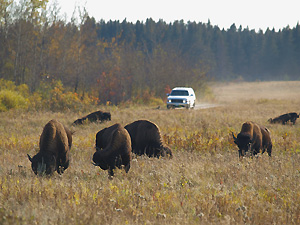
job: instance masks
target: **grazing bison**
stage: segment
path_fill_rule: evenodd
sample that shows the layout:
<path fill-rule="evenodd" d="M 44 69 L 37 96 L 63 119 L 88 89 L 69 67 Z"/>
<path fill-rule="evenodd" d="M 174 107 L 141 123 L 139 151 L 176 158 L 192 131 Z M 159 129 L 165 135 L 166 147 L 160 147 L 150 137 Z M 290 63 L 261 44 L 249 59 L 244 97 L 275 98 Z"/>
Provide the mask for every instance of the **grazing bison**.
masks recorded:
<path fill-rule="evenodd" d="M 56 170 L 61 175 L 64 171 L 64 170 L 68 168 L 69 164 L 69 152 L 71 148 L 72 144 L 72 133 L 65 127 L 61 123 L 56 120 L 51 120 L 46 124 L 40 137 L 39 146 L 40 150 L 32 159 L 28 153 L 28 157 L 32 164 L 31 166 L 33 171 L 36 175 L 46 173 L 44 174 L 51 175 Z"/>
<path fill-rule="evenodd" d="M 161 136 L 159 129 L 157 125 L 149 121 L 145 120 L 139 120 L 125 126 L 125 129 L 129 132 L 131 139 L 132 148 L 132 152 L 138 155 L 143 155 L 145 154 L 150 157 L 155 157 L 159 158 L 161 156 L 167 156 L 172 157 L 172 152 L 170 148 L 164 145 Z"/>
<path fill-rule="evenodd" d="M 82 123 L 86 120 L 88 120 L 89 122 L 93 122 L 100 121 L 100 122 L 108 120 L 110 121 L 111 119 L 111 114 L 109 112 L 97 111 L 92 113 L 91 113 L 86 116 L 83 117 L 74 121 L 73 124 L 78 125 L 84 124 Z"/>
<path fill-rule="evenodd" d="M 93 161 L 95 166 L 99 166 L 102 170 L 108 170 L 110 176 L 113 176 L 114 174 L 113 170 L 117 167 L 120 169 L 123 164 L 127 174 L 130 168 L 131 154 L 131 140 L 129 134 L 126 129 L 119 124 L 116 124 L 112 126 L 104 129 L 100 131 L 96 134 L 96 151 L 93 156 Z"/>
<path fill-rule="evenodd" d="M 245 122 L 242 126 L 240 133 L 239 133 L 236 138 L 232 132 L 232 135 L 234 139 L 234 143 L 238 146 L 239 150 L 239 156 L 242 157 L 249 151 L 251 155 L 255 155 L 259 153 L 261 148 L 262 150 L 262 154 L 267 150 L 269 156 L 271 156 L 272 148 L 272 144 L 271 140 L 270 131 L 265 127 L 257 124 L 253 122 Z"/>
<path fill-rule="evenodd" d="M 299 116 L 297 113 L 293 112 L 291 113 L 287 113 L 274 118 L 272 119 L 271 117 L 268 121 L 271 123 L 282 123 L 284 125 L 289 121 L 294 124 L 295 124 L 296 121 Z"/>

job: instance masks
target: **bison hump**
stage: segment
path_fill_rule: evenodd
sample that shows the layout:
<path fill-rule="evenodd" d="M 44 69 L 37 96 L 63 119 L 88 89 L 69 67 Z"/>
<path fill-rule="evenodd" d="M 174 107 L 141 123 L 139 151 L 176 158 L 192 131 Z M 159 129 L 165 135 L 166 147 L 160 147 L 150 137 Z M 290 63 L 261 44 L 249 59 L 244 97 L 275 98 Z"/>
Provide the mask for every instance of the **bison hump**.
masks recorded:
<path fill-rule="evenodd" d="M 40 139 L 40 143 L 39 143 L 41 152 L 42 151 L 48 151 L 52 152 L 56 154 L 58 150 L 63 151 L 68 151 L 69 147 L 69 140 L 66 131 L 64 127 L 61 123 L 56 120 L 50 120 L 45 126 L 41 135 Z"/>

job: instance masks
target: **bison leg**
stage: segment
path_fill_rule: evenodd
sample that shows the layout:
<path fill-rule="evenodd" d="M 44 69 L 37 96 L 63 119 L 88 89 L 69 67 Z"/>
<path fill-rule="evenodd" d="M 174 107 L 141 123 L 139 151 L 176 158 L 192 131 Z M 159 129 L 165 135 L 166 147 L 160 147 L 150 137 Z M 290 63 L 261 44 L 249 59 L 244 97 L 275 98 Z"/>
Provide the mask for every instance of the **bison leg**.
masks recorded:
<path fill-rule="evenodd" d="M 114 176 L 114 173 L 112 168 L 110 167 L 108 171 L 109 176 Z"/>
<path fill-rule="evenodd" d="M 69 153 L 67 152 L 65 153 L 60 153 L 58 157 L 57 164 L 57 172 L 60 174 L 62 174 L 64 171 L 65 170 L 69 167 Z"/>
<path fill-rule="evenodd" d="M 61 163 L 61 165 L 58 165 L 57 169 L 57 173 L 62 174 L 63 174 L 63 173 L 69 166 L 69 161 L 65 161 L 67 162 Z"/>
<path fill-rule="evenodd" d="M 270 144 L 267 149 L 267 152 L 270 157 L 271 157 L 272 149 L 272 144 Z"/>
<path fill-rule="evenodd" d="M 124 168 L 125 170 L 127 174 L 130 168 L 130 163 L 131 159 L 130 155 L 125 154 L 121 156 L 121 164 L 125 165 L 124 166 Z"/>
<path fill-rule="evenodd" d="M 128 172 L 130 168 L 130 163 L 128 163 L 124 168 L 126 173 L 128 173 Z"/>
<path fill-rule="evenodd" d="M 245 150 L 241 150 L 237 151 L 239 152 L 239 158 L 241 158 L 245 156 Z"/>

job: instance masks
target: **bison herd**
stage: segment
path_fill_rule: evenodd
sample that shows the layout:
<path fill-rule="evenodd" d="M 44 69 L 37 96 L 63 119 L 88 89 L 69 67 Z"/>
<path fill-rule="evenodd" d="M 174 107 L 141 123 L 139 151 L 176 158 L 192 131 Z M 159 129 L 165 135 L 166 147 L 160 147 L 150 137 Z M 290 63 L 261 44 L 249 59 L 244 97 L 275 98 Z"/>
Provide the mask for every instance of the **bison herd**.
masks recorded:
<path fill-rule="evenodd" d="M 152 122 L 147 120 L 138 120 L 126 125 L 125 127 L 118 123 L 99 131 L 96 135 L 95 147 L 96 151 L 93 155 L 93 165 L 98 166 L 103 170 L 107 170 L 110 176 L 114 176 L 114 169 L 118 168 L 121 169 L 123 165 L 126 173 L 129 171 L 132 158 L 132 154 L 141 155 L 146 155 L 150 157 L 167 157 L 172 158 L 172 152 L 170 148 L 164 144 L 158 126 Z M 53 119 L 46 124 L 40 137 L 39 146 L 39 151 L 33 158 L 28 154 L 33 172 L 37 175 L 45 174 L 50 175 L 57 171 L 60 175 L 69 167 L 69 154 L 72 144 L 72 137 L 73 133 L 61 123 Z M 254 122 L 250 121 L 242 124 L 241 132 L 236 136 L 232 133 L 234 142 L 238 147 L 239 156 L 242 157 L 249 153 L 253 156 L 261 152 L 267 151 L 268 155 L 271 156 L 272 150 L 272 144 L 270 131 L 265 127 Z M 84 124 L 82 123 L 90 122 L 111 120 L 111 114 L 108 112 L 97 111 L 92 113 L 73 122 L 74 125 Z M 297 113 L 289 113 L 267 120 L 271 123 L 278 123 L 285 124 L 289 121 L 294 124 L 299 116 Z"/>
<path fill-rule="evenodd" d="M 121 169 L 123 165 L 126 173 L 129 171 L 132 157 L 132 153 L 139 155 L 146 155 L 150 157 L 158 157 L 156 158 L 167 156 L 172 157 L 172 152 L 170 148 L 163 143 L 160 131 L 157 125 L 147 120 L 138 120 L 123 127 L 121 124 L 117 123 L 101 130 L 96 135 L 95 147 L 96 151 L 93 155 L 93 165 L 98 166 L 103 170 L 107 170 L 110 176 L 114 176 L 114 169 L 118 168 Z M 34 157 L 28 156 L 33 172 L 37 175 L 41 175 L 43 174 L 50 175 L 57 171 L 57 173 L 62 174 L 69 165 L 69 154 L 72 144 L 72 135 L 73 133 L 57 120 L 53 119 L 46 124 L 40 137 L 39 146 L 39 151 Z M 74 125 L 78 125 L 88 121 L 92 122 L 99 121 L 111 120 L 111 114 L 108 112 L 97 111 L 73 122 Z"/>

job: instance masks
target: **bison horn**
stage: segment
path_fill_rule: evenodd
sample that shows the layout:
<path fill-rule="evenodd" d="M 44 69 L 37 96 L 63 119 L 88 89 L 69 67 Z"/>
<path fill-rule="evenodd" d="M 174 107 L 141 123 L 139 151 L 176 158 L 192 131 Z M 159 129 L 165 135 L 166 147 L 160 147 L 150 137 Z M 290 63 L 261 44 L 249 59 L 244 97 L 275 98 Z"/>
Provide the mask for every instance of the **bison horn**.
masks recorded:
<path fill-rule="evenodd" d="M 30 155 L 28 153 L 27 155 L 29 159 L 31 163 L 32 161 L 32 159 Z"/>
<path fill-rule="evenodd" d="M 92 165 L 97 166 L 98 166 L 100 165 L 92 162 Z"/>
<path fill-rule="evenodd" d="M 235 137 L 233 131 L 232 134 L 232 135 L 235 141 L 238 139 Z"/>

